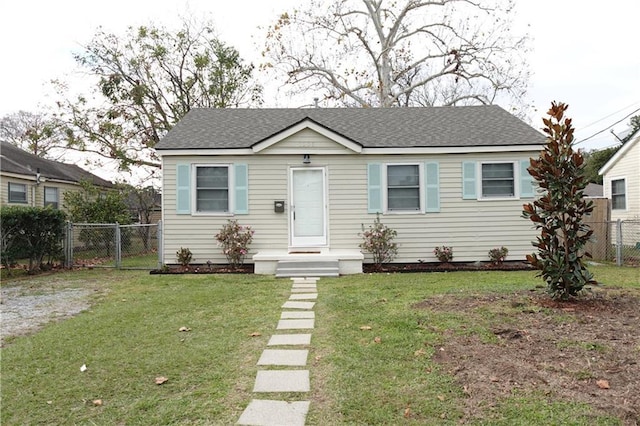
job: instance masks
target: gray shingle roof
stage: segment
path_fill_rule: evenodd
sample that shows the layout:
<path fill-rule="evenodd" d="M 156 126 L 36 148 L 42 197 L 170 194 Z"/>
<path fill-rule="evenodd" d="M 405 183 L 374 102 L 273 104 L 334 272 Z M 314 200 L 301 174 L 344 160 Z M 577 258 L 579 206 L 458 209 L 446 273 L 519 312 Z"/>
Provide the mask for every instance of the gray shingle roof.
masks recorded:
<path fill-rule="evenodd" d="M 294 109 L 193 109 L 155 146 L 159 150 L 177 149 L 238 148 L 248 148 L 306 119 L 310 119 L 366 148 L 401 147 L 447 147 L 533 145 L 544 143 L 545 137 L 535 129 L 496 105 L 480 106 L 415 108 L 332 108 Z"/>
<path fill-rule="evenodd" d="M 24 175 L 35 176 L 39 168 L 41 176 L 45 178 L 78 183 L 83 180 L 87 180 L 91 182 L 95 185 L 107 188 L 113 187 L 112 183 L 93 174 L 83 169 L 76 165 L 58 162 L 42 158 L 16 147 L 8 142 L 0 141 L 0 170 L 7 173 L 12 173 Z"/>

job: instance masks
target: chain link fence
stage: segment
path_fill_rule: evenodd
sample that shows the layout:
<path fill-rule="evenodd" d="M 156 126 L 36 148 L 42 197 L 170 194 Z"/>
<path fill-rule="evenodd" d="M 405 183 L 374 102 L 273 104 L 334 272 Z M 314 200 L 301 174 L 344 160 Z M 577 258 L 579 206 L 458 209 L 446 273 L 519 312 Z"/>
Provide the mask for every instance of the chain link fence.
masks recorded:
<path fill-rule="evenodd" d="M 615 262 L 619 266 L 640 266 L 640 220 L 619 220 L 617 221 L 595 222 L 590 222 L 589 225 L 594 232 L 592 240 L 586 247 L 586 251 L 590 253 L 594 261 L 602 261 Z"/>
<path fill-rule="evenodd" d="M 159 267 L 161 260 L 160 254 L 162 229 L 161 222 L 154 224 L 136 224 L 132 225 L 81 223 L 68 223 L 66 233 L 64 245 L 65 255 L 65 266 L 70 268 L 75 266 L 108 267 L 120 269 L 155 269 Z"/>

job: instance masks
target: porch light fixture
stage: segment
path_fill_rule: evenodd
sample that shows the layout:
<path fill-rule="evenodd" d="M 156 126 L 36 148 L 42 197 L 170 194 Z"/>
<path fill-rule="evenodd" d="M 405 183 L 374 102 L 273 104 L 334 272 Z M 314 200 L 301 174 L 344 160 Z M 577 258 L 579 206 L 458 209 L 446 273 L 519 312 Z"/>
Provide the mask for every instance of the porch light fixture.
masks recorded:
<path fill-rule="evenodd" d="M 303 164 L 309 164 L 311 163 L 310 156 L 309 154 L 304 154 L 303 157 Z"/>

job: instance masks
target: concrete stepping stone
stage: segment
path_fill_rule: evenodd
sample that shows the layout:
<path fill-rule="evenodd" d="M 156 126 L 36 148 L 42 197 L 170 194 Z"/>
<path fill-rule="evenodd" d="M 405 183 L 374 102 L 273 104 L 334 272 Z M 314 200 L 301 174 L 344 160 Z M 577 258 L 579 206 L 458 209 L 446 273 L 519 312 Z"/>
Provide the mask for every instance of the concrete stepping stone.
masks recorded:
<path fill-rule="evenodd" d="M 266 365 L 287 366 L 306 366 L 308 354 L 308 349 L 265 349 L 258 361 L 257 365 L 262 366 Z"/>
<path fill-rule="evenodd" d="M 295 283 L 314 283 L 318 281 L 320 279 L 317 277 L 292 277 L 291 280 Z"/>
<path fill-rule="evenodd" d="M 303 293 L 301 294 L 291 294 L 289 298 L 289 300 L 316 300 L 319 294 L 315 293 Z"/>
<path fill-rule="evenodd" d="M 309 392 L 310 388 L 309 374 L 309 370 L 258 370 L 253 392 Z"/>
<path fill-rule="evenodd" d="M 280 330 L 293 329 L 314 329 L 314 319 L 280 319 L 276 329 Z"/>
<path fill-rule="evenodd" d="M 312 311 L 285 311 L 281 313 L 281 319 L 306 319 L 315 318 L 315 313 Z"/>
<path fill-rule="evenodd" d="M 290 301 L 286 301 L 282 306 L 283 309 L 304 309 L 309 310 L 314 308 L 315 302 Z"/>
<path fill-rule="evenodd" d="M 311 334 L 282 334 L 278 335 L 272 335 L 266 346 L 274 346 L 297 345 L 309 345 L 311 341 Z"/>
<path fill-rule="evenodd" d="M 307 288 L 315 289 L 317 288 L 316 284 L 304 284 L 306 283 L 296 284 L 295 283 L 292 285 L 292 289 L 296 289 Z"/>
<path fill-rule="evenodd" d="M 242 425 L 267 426 L 287 425 L 294 426 L 304 426 L 310 403 L 309 401 L 297 401 L 291 402 L 271 400 L 257 400 L 253 399 L 242 414 L 237 424 Z"/>
<path fill-rule="evenodd" d="M 292 288 L 291 291 L 293 293 L 316 293 L 318 289 L 314 288 Z"/>

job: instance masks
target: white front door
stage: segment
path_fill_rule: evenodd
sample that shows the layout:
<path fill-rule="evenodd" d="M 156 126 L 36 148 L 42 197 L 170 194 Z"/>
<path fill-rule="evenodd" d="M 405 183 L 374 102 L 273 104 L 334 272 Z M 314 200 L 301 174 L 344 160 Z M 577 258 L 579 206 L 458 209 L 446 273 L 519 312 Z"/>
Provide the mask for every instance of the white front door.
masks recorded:
<path fill-rule="evenodd" d="M 295 247 L 323 246 L 327 244 L 326 219 L 326 197 L 325 168 L 304 167 L 306 168 L 291 168 L 291 196 L 290 205 L 291 245 Z"/>

